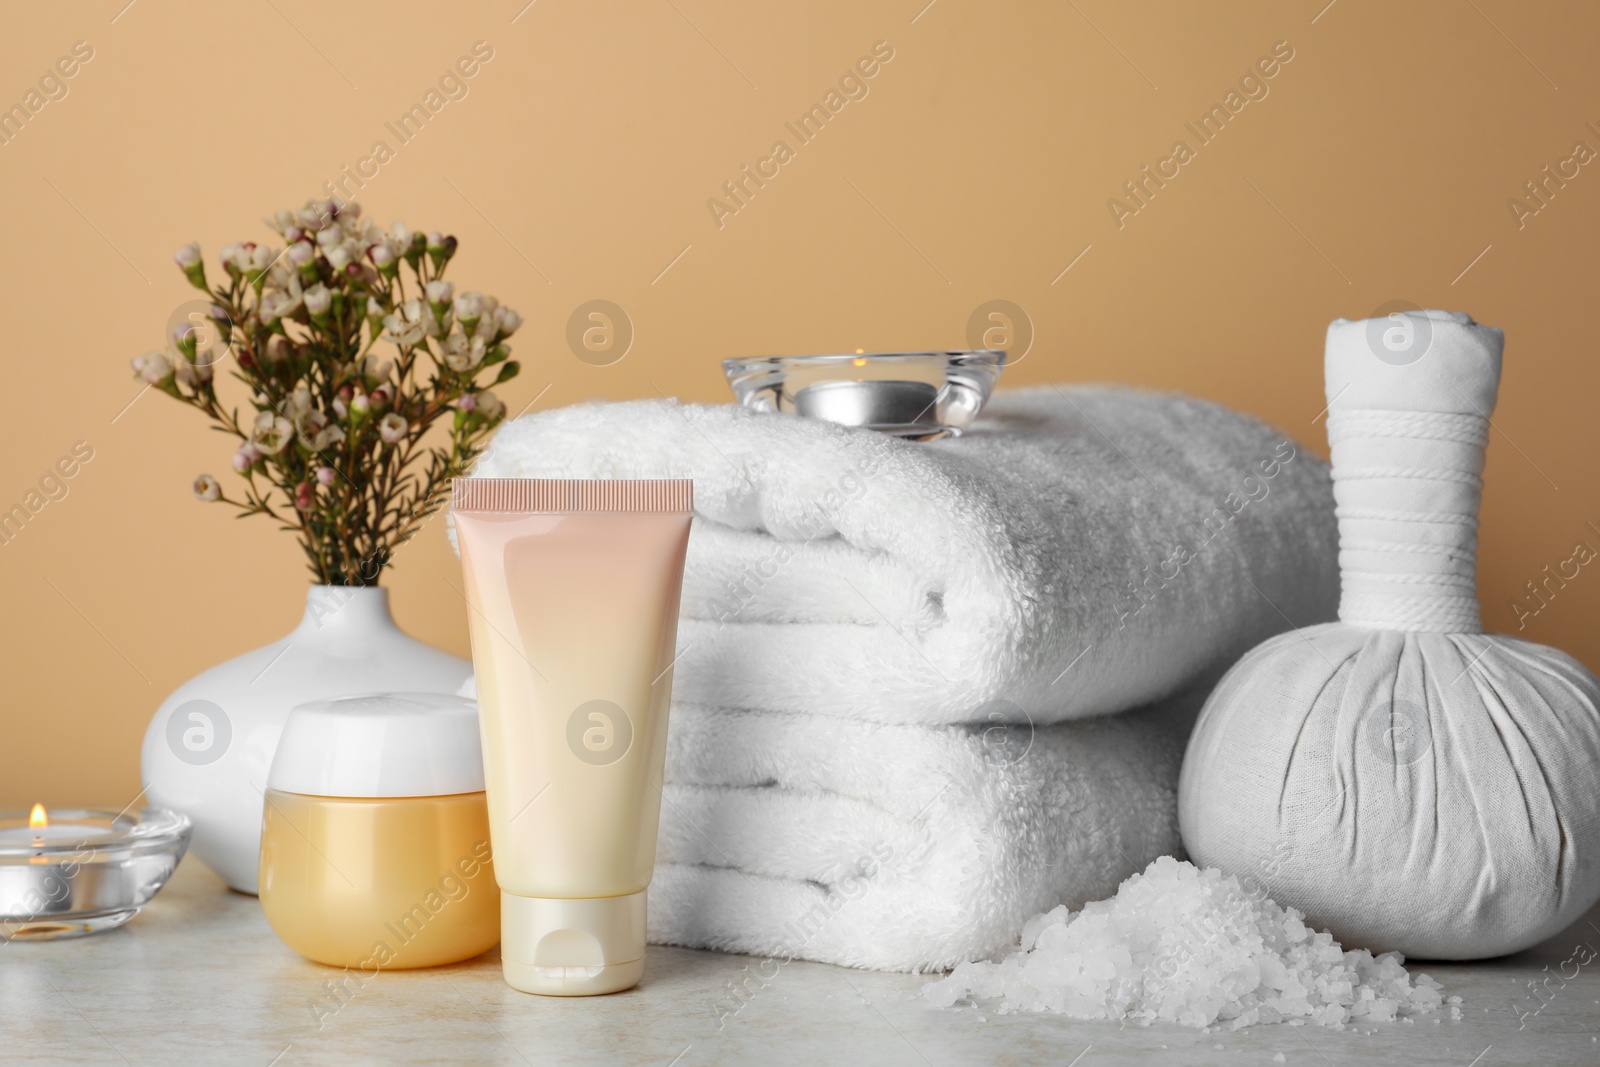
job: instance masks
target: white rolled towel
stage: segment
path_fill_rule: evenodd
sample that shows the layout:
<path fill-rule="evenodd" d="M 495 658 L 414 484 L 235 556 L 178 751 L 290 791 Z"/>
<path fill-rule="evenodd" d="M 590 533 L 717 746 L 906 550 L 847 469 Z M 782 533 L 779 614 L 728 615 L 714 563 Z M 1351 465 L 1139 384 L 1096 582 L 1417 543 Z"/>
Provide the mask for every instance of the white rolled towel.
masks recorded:
<path fill-rule="evenodd" d="M 1178 768 L 1190 726 L 1209 687 L 1198 687 L 1158 705 L 1116 716 L 1037 728 L 989 722 L 955 726 L 880 724 L 807 715 L 718 711 L 678 706 L 672 714 L 657 866 L 650 892 L 650 939 L 655 942 L 767 956 L 756 972 L 769 978 L 792 957 L 883 970 L 939 970 L 1010 947 L 1027 918 L 1065 902 L 1075 906 L 1102 897 L 1155 858 L 1179 849 L 1175 799 Z"/>
<path fill-rule="evenodd" d="M 1000 392 L 970 433 L 958 439 L 918 444 L 805 418 L 665 401 L 583 404 L 515 419 L 502 428 L 473 473 L 487 477 L 594 478 L 693 477 L 697 515 L 687 563 L 674 692 L 679 705 L 804 712 L 883 722 L 960 722 L 986 718 L 993 710 L 1043 723 L 1130 709 L 1167 696 L 1273 633 L 1332 618 L 1337 604 L 1336 536 L 1327 466 L 1286 437 L 1251 418 L 1193 398 L 1108 387 L 1047 387 Z"/>

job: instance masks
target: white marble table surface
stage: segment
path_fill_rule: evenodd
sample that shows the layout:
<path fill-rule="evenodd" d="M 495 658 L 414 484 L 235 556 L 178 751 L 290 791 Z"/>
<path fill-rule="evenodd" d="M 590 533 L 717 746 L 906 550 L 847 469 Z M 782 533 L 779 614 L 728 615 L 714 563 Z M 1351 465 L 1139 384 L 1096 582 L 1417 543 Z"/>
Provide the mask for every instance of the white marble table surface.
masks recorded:
<path fill-rule="evenodd" d="M 866 972 L 802 962 L 789 963 L 735 1015 L 719 1021 L 713 1006 L 756 959 L 653 946 L 642 986 L 611 997 L 562 999 L 523 995 L 503 984 L 496 950 L 463 965 L 381 973 L 352 995 L 332 1001 L 325 983 L 340 973 L 302 960 L 274 938 L 254 898 L 230 892 L 211 871 L 190 857 L 151 907 L 120 930 L 70 941 L 0 944 L 0 1061 L 9 1064 L 227 1064 L 234 1067 L 377 1063 L 756 1065 L 816 1064 L 913 1065 L 1046 1063 L 1087 1067 L 1136 1064 L 1413 1064 L 1489 1067 L 1504 1064 L 1600 1064 L 1600 961 L 1562 966 L 1581 943 L 1600 947 L 1600 909 L 1536 950 L 1496 962 L 1422 967 L 1464 1000 L 1464 1018 L 1373 1024 L 1371 1033 L 1279 1025 L 1210 1034 L 1173 1025 L 1133 1026 L 930 1007 L 916 995 L 924 977 Z M 1543 1010 L 1518 1019 L 1537 1005 L 1526 983 L 1548 978 Z"/>

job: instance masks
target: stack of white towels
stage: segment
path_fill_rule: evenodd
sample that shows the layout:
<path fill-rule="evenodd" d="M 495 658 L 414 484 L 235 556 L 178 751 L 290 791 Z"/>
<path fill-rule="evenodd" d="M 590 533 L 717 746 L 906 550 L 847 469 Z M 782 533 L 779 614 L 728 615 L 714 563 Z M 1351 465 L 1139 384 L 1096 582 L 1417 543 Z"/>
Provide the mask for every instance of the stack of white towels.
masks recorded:
<path fill-rule="evenodd" d="M 1101 897 L 1157 856 L 1180 850 L 1174 793 L 1187 732 L 1214 676 L 1267 635 L 1333 618 L 1337 603 L 1336 534 L 1327 465 L 1269 427 L 1205 401 L 1117 388 L 1048 387 L 999 393 L 975 427 L 960 439 L 920 444 L 798 417 L 662 401 L 580 405 L 513 420 L 500 431 L 474 473 L 483 477 L 694 478 L 696 517 L 686 570 L 657 871 L 651 890 L 652 941 L 891 970 L 942 969 L 1007 948 L 1033 913 Z"/>

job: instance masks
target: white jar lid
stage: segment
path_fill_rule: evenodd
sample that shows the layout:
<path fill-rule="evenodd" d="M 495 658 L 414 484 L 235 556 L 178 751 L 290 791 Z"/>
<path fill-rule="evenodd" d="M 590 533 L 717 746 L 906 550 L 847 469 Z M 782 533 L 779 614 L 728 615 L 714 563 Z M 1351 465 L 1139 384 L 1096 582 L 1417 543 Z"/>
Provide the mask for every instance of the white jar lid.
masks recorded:
<path fill-rule="evenodd" d="M 355 696 L 300 704 L 288 715 L 268 776 L 269 789 L 316 796 L 372 798 L 445 795 L 477 792 L 485 790 L 476 702 L 451 694 L 404 692 Z"/>

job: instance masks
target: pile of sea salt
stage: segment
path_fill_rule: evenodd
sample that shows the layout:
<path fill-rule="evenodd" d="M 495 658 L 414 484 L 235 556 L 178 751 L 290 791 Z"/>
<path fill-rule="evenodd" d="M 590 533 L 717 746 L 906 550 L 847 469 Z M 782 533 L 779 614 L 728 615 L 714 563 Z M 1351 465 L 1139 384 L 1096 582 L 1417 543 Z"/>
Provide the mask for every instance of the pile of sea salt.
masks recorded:
<path fill-rule="evenodd" d="M 1373 956 L 1368 950 L 1344 951 L 1329 933 L 1309 930 L 1298 911 L 1281 907 L 1261 893 L 1247 894 L 1237 879 L 1165 856 L 1122 884 L 1116 896 L 1071 913 L 1064 905 L 1030 920 L 1023 929 L 1020 948 L 1000 962 L 963 962 L 950 975 L 923 988 L 926 999 L 945 1008 L 962 999 L 1002 999 L 998 1011 L 1053 1011 L 1081 1019 L 1129 1019 L 1145 1024 L 1158 1019 L 1201 1028 L 1220 1024 L 1231 1030 L 1258 1024 L 1303 1020 L 1342 1030 L 1350 1022 L 1383 1021 L 1436 1011 L 1442 1004 L 1441 986 L 1423 973 L 1413 983 L 1398 952 Z M 1451 1014 L 1459 1019 L 1459 997 L 1450 997 Z"/>

